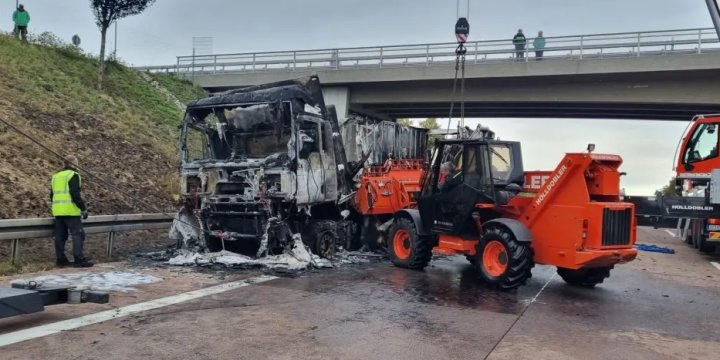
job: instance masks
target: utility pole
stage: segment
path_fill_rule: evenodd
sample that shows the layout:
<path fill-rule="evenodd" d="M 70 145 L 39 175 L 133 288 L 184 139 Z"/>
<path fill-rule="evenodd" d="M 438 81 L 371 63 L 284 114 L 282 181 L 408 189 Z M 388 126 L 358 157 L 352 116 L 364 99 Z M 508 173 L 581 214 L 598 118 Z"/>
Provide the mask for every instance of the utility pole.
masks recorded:
<path fill-rule="evenodd" d="M 717 33 L 719 38 L 720 38 L 720 8 L 718 4 L 717 0 L 706 0 L 707 5 L 712 19 Z"/>
<path fill-rule="evenodd" d="M 18 32 L 17 25 L 14 25 L 14 29 L 13 32 L 14 36 L 18 36 Z M 16 5 L 15 12 L 19 7 L 19 0 L 16 0 Z"/>
<path fill-rule="evenodd" d="M 118 32 L 118 20 L 115 20 L 114 35 L 114 54 L 116 61 L 118 57 L 117 54 L 117 50 Z"/>

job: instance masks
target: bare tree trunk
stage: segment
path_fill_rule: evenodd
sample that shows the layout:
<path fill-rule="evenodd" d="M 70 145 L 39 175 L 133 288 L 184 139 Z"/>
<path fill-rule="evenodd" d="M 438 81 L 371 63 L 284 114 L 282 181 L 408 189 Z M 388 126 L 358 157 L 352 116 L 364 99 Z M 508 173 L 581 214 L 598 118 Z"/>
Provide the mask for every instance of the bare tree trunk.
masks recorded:
<path fill-rule="evenodd" d="M 104 79 L 105 75 L 106 61 L 105 57 L 106 43 L 107 27 L 103 26 L 101 30 L 101 39 L 100 60 L 99 73 L 98 78 L 98 82 L 97 86 L 100 91 L 103 87 Z"/>

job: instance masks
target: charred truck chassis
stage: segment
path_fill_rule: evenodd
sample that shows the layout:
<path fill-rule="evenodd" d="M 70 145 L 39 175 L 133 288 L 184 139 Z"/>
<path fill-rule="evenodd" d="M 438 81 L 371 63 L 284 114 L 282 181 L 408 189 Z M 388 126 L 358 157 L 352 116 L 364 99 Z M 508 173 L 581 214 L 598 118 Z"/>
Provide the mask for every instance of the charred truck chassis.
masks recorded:
<path fill-rule="evenodd" d="M 340 200 L 352 197 L 351 179 L 354 174 L 350 173 L 334 108 L 325 106 L 318 77 L 312 77 L 237 90 L 189 103 L 183 123 L 180 142 L 181 166 L 181 194 L 183 205 L 179 218 L 185 228 L 180 245 L 198 250 L 219 251 L 223 249 L 252 256 L 278 253 L 292 243 L 292 234 L 301 232 L 303 240 L 315 254 L 326 257 L 332 255 L 336 244 L 350 249 L 357 248 L 355 220 L 347 219 L 351 205 Z"/>

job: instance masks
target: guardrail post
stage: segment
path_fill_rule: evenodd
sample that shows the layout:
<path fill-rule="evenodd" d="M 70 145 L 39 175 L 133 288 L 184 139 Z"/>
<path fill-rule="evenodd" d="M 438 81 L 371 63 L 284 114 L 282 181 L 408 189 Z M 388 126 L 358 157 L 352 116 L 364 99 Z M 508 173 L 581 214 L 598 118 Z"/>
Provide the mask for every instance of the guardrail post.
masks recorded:
<path fill-rule="evenodd" d="M 18 239 L 13 239 L 11 244 L 11 264 L 15 264 L 17 259 L 19 256 L 19 246 L 20 240 Z"/>
<path fill-rule="evenodd" d="M 428 43 L 426 46 L 426 66 L 429 66 L 430 60 L 430 46 Z"/>
<path fill-rule="evenodd" d="M 213 73 L 213 74 L 217 74 L 217 55 L 214 55 Z"/>
<path fill-rule="evenodd" d="M 297 51 L 293 51 L 293 61 L 292 68 L 294 72 L 296 70 L 297 62 Z"/>
<path fill-rule="evenodd" d="M 698 32 L 698 48 L 697 53 L 700 54 L 702 53 L 702 29 L 699 29 Z"/>
<path fill-rule="evenodd" d="M 475 46 L 474 63 L 477 64 L 478 62 L 478 42 L 475 42 Z"/>
<path fill-rule="evenodd" d="M 256 55 L 257 54 L 253 53 L 252 60 L 252 71 L 255 72 L 256 68 Z"/>
<path fill-rule="evenodd" d="M 637 38 L 637 55 L 638 57 L 641 56 L 641 38 L 642 34 L 640 33 L 638 33 Z"/>
<path fill-rule="evenodd" d="M 106 258 L 111 260 L 112 256 L 113 248 L 114 246 L 115 232 L 109 232 L 108 235 L 107 243 L 106 248 Z"/>
<path fill-rule="evenodd" d="M 381 68 L 384 62 L 383 57 L 383 49 L 381 46 L 380 51 L 380 66 Z"/>
<path fill-rule="evenodd" d="M 583 59 L 584 51 L 584 36 L 580 36 L 580 40 L 579 59 L 581 60 Z M 571 56 L 572 54 L 572 49 L 571 51 Z"/>

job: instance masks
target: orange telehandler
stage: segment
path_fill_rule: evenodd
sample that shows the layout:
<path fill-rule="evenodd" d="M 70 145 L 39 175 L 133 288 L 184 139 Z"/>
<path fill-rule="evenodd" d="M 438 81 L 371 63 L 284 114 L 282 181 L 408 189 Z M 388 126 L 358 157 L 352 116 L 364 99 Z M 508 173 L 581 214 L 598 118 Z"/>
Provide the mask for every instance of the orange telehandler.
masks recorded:
<path fill-rule="evenodd" d="M 595 154 L 591 152 L 567 154 L 553 172 L 524 172 L 519 142 L 482 139 L 438 140 L 427 170 L 421 160 L 393 160 L 382 166 L 366 169 L 355 197 L 355 205 L 359 213 L 376 225 L 378 232 L 386 234 L 384 242 L 395 266 L 422 270 L 431 260 L 433 250 L 440 253 L 465 255 L 486 282 L 502 289 L 510 289 L 525 284 L 535 263 L 557 266 L 559 275 L 569 284 L 592 287 L 606 279 L 614 265 L 632 260 L 638 255 L 634 247 L 636 236 L 633 204 L 622 202 L 619 187 L 621 158 L 617 155 Z"/>

